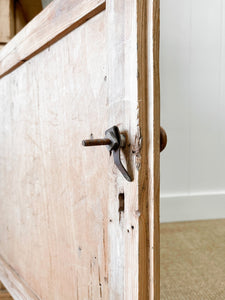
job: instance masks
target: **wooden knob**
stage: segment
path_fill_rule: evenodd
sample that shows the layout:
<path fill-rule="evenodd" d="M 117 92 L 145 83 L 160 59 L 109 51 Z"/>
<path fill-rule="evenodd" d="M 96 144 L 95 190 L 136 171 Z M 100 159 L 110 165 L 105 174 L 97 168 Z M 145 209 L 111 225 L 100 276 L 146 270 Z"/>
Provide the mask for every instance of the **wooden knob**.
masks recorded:
<path fill-rule="evenodd" d="M 164 150 L 167 144 L 167 135 L 165 130 L 161 127 L 160 128 L 160 152 Z"/>

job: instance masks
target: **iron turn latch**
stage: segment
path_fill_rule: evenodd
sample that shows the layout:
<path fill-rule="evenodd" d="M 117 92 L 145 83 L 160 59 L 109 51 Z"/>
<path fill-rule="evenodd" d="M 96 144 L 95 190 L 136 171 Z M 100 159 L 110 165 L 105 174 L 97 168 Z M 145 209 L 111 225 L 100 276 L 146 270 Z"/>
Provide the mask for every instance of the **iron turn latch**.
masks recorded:
<path fill-rule="evenodd" d="M 83 140 L 82 143 L 83 146 L 100 146 L 105 145 L 109 151 L 111 156 L 112 152 L 113 154 L 114 162 L 117 167 L 127 181 L 131 182 L 132 180 L 126 169 L 124 167 L 121 161 L 120 154 L 120 148 L 124 148 L 126 144 L 126 140 L 125 135 L 121 134 L 118 127 L 114 126 L 105 131 L 105 138 L 101 139 L 93 139 Z"/>
<path fill-rule="evenodd" d="M 110 155 L 113 153 L 114 162 L 117 167 L 127 181 L 131 182 L 132 180 L 126 169 L 124 167 L 121 161 L 120 154 L 120 148 L 124 148 L 126 144 L 126 139 L 125 135 L 121 134 L 118 127 L 114 126 L 105 131 L 105 138 L 101 139 L 93 139 L 83 140 L 82 143 L 83 146 L 100 146 L 105 145 L 108 149 L 110 153 Z M 161 126 L 160 131 L 160 152 L 163 151 L 167 144 L 167 135 L 164 129 Z"/>

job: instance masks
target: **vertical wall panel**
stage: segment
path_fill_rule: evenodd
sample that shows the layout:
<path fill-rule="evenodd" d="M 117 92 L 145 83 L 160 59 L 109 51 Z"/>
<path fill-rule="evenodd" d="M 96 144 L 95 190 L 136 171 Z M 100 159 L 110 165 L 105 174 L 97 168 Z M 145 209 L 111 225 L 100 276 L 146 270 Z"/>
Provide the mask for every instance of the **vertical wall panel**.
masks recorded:
<path fill-rule="evenodd" d="M 210 1 L 206 0 L 161 0 L 161 48 L 160 52 L 161 66 L 161 99 L 162 103 L 161 124 L 166 128 L 168 135 L 168 147 L 161 155 L 161 221 L 168 221 L 189 219 L 225 217 L 225 213 L 218 213 L 219 209 L 212 203 L 216 203 L 222 207 L 225 200 L 225 101 L 224 89 L 225 81 L 224 75 L 225 69 L 224 51 L 225 35 L 225 3 L 221 0 Z M 201 206 L 205 198 L 206 206 Z"/>

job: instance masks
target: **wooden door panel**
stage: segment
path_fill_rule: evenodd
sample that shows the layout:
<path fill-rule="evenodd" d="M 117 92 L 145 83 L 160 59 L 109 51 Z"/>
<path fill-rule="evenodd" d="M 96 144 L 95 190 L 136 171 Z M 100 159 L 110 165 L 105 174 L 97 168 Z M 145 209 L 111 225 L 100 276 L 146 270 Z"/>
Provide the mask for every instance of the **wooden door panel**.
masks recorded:
<path fill-rule="evenodd" d="M 105 22 L 105 13 L 102 12 L 35 57 L 5 78 L 0 81 L 1 105 L 1 174 L 1 200 L 0 208 L 2 217 L 0 231 L 1 254 L 27 282 L 41 299 L 74 299 L 76 294 L 78 299 L 94 299 L 107 298 L 107 234 L 106 225 L 107 221 L 108 177 L 108 151 L 104 148 L 84 149 L 81 144 L 82 139 L 92 134 L 100 138 L 108 126 L 107 122 Z M 8 90 L 9 94 L 4 94 Z"/>
<path fill-rule="evenodd" d="M 0 53 L 0 192 L 0 279 L 16 299 L 83 299 L 130 299 L 158 299 L 158 271 L 158 204 L 159 124 L 158 65 L 158 2 L 111 0 L 68 0 L 63 4 L 56 0 L 20 32 Z M 115 124 L 127 137 L 127 146 L 122 152 L 122 160 L 132 177 L 132 182 L 127 182 L 116 168 L 106 147 L 84 148 L 81 144 L 82 139 L 104 137 L 104 131 Z M 148 44 L 147 33 L 152 37 Z"/>

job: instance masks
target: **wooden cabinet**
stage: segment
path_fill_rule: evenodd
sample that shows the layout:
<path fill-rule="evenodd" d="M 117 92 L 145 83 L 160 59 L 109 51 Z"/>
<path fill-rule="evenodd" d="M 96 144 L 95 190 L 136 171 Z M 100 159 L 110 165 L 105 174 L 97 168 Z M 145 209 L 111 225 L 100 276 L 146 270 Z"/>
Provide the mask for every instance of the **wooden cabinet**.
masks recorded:
<path fill-rule="evenodd" d="M 65 1 L 55 0 L 10 41 L 0 52 L 0 146 L 0 279 L 15 299 L 43 299 L 47 300 L 92 299 L 159 299 L 159 130 L 159 80 L 158 67 L 159 1 L 135 0 L 69 0 Z M 107 129 L 115 125 L 126 136 L 127 142 L 122 152 L 122 161 L 131 175 L 132 182 L 126 181 L 114 164 L 113 159 L 106 147 L 83 147 L 81 141 L 86 138 L 102 138 Z"/>

